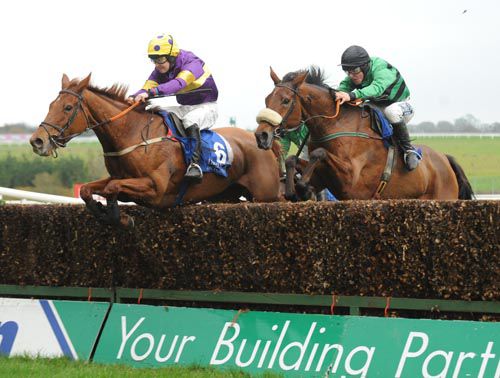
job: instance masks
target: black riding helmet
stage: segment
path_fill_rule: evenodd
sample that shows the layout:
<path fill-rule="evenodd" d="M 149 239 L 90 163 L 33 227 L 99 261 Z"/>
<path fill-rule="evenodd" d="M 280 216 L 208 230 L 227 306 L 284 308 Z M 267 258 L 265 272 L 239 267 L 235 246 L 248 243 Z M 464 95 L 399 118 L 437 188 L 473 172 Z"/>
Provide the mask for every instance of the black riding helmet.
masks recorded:
<path fill-rule="evenodd" d="M 365 75 L 368 70 L 370 61 L 370 57 L 366 50 L 362 46 L 352 45 L 345 50 L 341 57 L 341 65 L 343 70 L 347 71 L 354 68 L 359 67 L 361 68 Z"/>

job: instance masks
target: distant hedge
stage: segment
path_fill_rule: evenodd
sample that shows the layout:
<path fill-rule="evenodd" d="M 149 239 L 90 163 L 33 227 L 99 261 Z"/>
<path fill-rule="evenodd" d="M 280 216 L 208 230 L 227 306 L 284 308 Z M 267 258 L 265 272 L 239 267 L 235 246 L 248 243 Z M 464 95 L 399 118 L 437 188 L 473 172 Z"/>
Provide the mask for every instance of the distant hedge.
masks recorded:
<path fill-rule="evenodd" d="M 146 288 L 161 289 L 214 290 L 261 292 L 386 296 L 445 299 L 500 300 L 500 202 L 492 201 L 349 201 L 336 203 L 197 205 L 173 209 L 161 213 L 133 206 L 124 209 L 136 219 L 136 227 L 131 232 L 100 225 L 83 207 L 66 205 L 0 206 L 0 284 Z"/>
<path fill-rule="evenodd" d="M 35 178 L 38 174 L 46 172 L 54 175 L 60 180 L 62 185 L 71 188 L 75 182 L 86 182 L 93 178 L 83 160 L 77 157 L 70 157 L 58 160 L 52 159 L 32 159 L 25 156 L 17 157 L 10 154 L 0 159 L 0 186 L 12 188 L 33 186 Z"/>

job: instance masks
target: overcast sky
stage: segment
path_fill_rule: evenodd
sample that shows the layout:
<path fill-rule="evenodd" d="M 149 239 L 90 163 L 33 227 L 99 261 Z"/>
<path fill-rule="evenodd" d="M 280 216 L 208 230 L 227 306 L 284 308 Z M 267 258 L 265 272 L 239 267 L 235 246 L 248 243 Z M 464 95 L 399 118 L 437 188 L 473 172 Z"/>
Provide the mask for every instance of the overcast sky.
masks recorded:
<path fill-rule="evenodd" d="M 85 76 L 92 72 L 93 83 L 104 88 L 116 82 L 127 84 L 131 93 L 141 87 L 153 68 L 145 53 L 149 40 L 163 31 L 172 34 L 181 49 L 192 51 L 206 62 L 213 74 L 219 89 L 219 119 L 216 126 L 226 126 L 231 116 L 235 116 L 239 127 L 250 128 L 255 127 L 255 116 L 264 105 L 264 98 L 273 88 L 268 66 L 272 66 L 280 77 L 289 72 L 314 64 L 326 70 L 331 85 L 339 84 L 344 75 L 339 66 L 341 53 L 350 45 L 357 44 L 366 48 L 370 55 L 382 57 L 398 68 L 409 86 L 416 114 L 411 123 L 449 121 L 470 113 L 484 123 L 500 121 L 499 109 L 500 67 L 500 34 L 498 27 L 500 4 L 498 0 L 341 1 L 325 0 L 268 0 L 236 1 L 214 0 L 169 1 L 91 0 L 82 1 L 30 0 L 17 0 L 4 3 L 0 15 L 1 60 L 0 81 L 0 124 L 23 122 L 36 126 L 44 119 L 50 102 L 58 95 L 63 72 L 71 78 Z"/>

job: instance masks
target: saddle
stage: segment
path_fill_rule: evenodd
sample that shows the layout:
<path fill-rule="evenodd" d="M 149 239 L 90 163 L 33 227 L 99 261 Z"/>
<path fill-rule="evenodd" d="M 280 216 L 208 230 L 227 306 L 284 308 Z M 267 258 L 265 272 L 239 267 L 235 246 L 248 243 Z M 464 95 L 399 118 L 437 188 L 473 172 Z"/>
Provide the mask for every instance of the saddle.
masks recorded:
<path fill-rule="evenodd" d="M 185 128 L 181 119 L 175 114 L 171 112 L 167 113 L 166 113 L 171 121 L 170 125 L 174 127 L 175 127 L 175 131 L 177 131 L 177 135 L 181 137 L 187 137 L 186 129 Z"/>
<path fill-rule="evenodd" d="M 387 149 L 390 145 L 395 146 L 394 142 L 392 139 L 393 131 L 393 127 L 384 115 L 382 111 L 378 107 L 372 103 L 368 102 L 364 102 L 361 106 L 363 112 L 368 113 L 369 117 L 370 115 L 371 123 L 370 128 L 382 137 L 385 146 Z"/>

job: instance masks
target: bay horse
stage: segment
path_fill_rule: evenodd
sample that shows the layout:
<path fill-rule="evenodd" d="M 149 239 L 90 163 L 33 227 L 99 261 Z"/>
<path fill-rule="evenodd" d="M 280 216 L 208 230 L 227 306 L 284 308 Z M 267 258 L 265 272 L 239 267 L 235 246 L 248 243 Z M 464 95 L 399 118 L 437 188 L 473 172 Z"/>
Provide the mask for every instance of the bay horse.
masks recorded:
<path fill-rule="evenodd" d="M 400 153 L 397 148 L 393 150 L 396 155 L 392 161 L 392 173 L 387 180 L 388 152 L 381 138 L 371 127 L 371 120 L 369 114 L 358 106 L 346 104 L 339 106 L 339 102 L 335 100 L 335 91 L 326 84 L 321 69 L 311 66 L 307 69 L 289 73 L 281 80 L 271 67 L 270 75 L 275 87 L 265 100 L 266 108 L 257 115 L 258 127 L 255 133 L 258 146 L 264 149 L 271 148 L 276 135 L 298 127 L 304 122 L 308 127 L 310 135 L 308 146 L 310 153 L 310 161 L 303 171 L 301 177 L 294 186 L 294 181 L 297 160 L 294 156 L 286 161 L 287 177 L 285 197 L 289 200 L 308 200 L 314 191 L 318 192 L 326 187 L 340 200 L 357 199 L 435 199 L 439 200 L 472 199 L 474 195 L 470 184 L 463 170 L 452 157 L 436 151 L 426 146 L 416 146 L 422 149 L 423 158 L 416 170 L 407 171 Z"/>
<path fill-rule="evenodd" d="M 35 153 L 42 156 L 56 155 L 56 148 L 65 146 L 74 137 L 88 130 L 94 131 L 103 148 L 105 165 L 110 177 L 88 183 L 81 187 L 80 195 L 89 210 L 103 223 L 127 226 L 133 226 L 133 219 L 124 213 L 120 214 L 117 201 L 134 202 L 140 205 L 161 210 L 175 205 L 181 188 L 186 167 L 180 143 L 167 136 L 167 131 L 162 116 L 145 109 L 146 103 L 134 108 L 125 102 L 127 87 L 119 84 L 103 89 L 90 85 L 90 73 L 84 80 L 70 79 L 64 74 L 62 78 L 62 89 L 55 100 L 51 102 L 47 116 L 31 137 L 30 142 Z M 234 127 L 216 129 L 230 144 L 233 152 L 233 160 L 226 178 L 211 173 L 205 174 L 200 184 L 188 186 L 182 198 L 183 203 L 193 203 L 204 201 L 238 202 L 240 196 L 245 195 L 248 199 L 258 202 L 278 201 L 280 195 L 279 168 L 275 153 L 257 148 L 253 133 Z M 105 197 L 107 201 L 106 207 L 93 199 L 93 193 Z"/>

